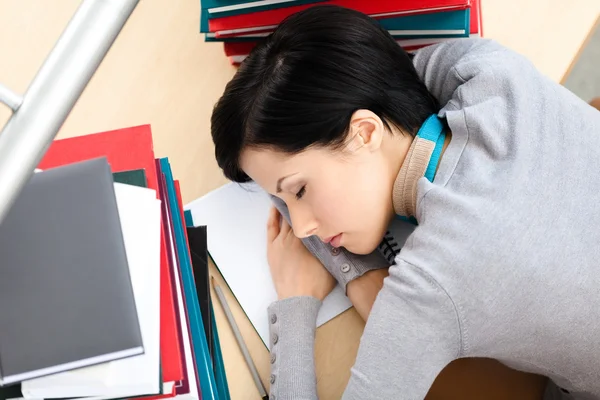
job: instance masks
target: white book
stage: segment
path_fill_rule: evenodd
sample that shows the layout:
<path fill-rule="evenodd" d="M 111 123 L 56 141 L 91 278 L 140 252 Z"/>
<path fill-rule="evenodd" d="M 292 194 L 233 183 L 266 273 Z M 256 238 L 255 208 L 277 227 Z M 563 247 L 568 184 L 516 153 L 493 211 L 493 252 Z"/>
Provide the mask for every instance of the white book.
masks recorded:
<path fill-rule="evenodd" d="M 266 226 L 268 215 L 272 202 L 267 193 L 254 184 L 244 184 L 230 183 L 186 205 L 185 209 L 191 211 L 195 226 L 207 225 L 208 250 L 217 267 L 266 346 L 269 342 L 269 327 L 267 309 L 270 304 L 278 299 L 272 280 L 266 254 Z M 338 285 L 331 294 L 325 299 L 318 315 L 317 326 L 320 326 L 351 307 L 351 303 Z"/>
<path fill-rule="evenodd" d="M 150 189 L 115 183 L 115 191 L 121 225 L 142 337 L 145 352 L 141 355 L 43 377 L 22 382 L 22 395 L 28 399 L 53 398 L 93 397 L 94 399 L 132 397 L 139 395 L 160 393 L 160 377 L 160 257 L 161 203 L 156 197 L 156 192 Z M 111 327 L 106 327 L 106 335 L 111 335 Z"/>

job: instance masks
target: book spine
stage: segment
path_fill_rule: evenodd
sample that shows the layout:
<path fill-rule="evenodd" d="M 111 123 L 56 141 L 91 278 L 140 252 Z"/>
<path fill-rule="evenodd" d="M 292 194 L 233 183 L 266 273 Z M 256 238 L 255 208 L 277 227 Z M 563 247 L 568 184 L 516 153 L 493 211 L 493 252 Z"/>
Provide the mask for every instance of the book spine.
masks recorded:
<path fill-rule="evenodd" d="M 216 321 L 214 315 L 213 305 L 211 300 L 210 304 L 211 314 L 211 323 L 213 331 L 213 346 L 214 350 L 213 361 L 218 392 L 219 394 L 219 400 L 230 400 L 230 396 L 227 379 L 225 371 L 224 362 L 222 356 Z"/>

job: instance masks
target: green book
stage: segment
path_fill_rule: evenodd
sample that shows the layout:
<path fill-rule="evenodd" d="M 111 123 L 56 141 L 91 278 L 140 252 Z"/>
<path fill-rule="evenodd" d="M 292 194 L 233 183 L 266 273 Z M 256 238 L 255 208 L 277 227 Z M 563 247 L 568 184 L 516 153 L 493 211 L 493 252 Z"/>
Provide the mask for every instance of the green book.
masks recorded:
<path fill-rule="evenodd" d="M 132 185 L 133 186 L 143 187 L 147 187 L 147 182 L 146 173 L 144 169 L 136 169 L 138 170 L 133 170 L 113 173 L 113 178 L 114 182 Z"/>

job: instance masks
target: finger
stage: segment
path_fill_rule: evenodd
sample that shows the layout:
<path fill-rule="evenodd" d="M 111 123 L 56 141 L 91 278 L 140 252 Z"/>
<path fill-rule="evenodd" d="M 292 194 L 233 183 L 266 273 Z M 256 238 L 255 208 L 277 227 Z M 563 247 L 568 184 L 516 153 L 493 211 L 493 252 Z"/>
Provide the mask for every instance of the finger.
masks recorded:
<path fill-rule="evenodd" d="M 281 224 L 281 234 L 284 238 L 288 236 L 292 230 L 290 226 L 285 218 L 283 218 Z"/>
<path fill-rule="evenodd" d="M 281 216 L 278 210 L 273 206 L 270 211 L 267 223 L 267 238 L 269 242 L 273 242 L 279 234 L 280 230 L 280 222 Z"/>

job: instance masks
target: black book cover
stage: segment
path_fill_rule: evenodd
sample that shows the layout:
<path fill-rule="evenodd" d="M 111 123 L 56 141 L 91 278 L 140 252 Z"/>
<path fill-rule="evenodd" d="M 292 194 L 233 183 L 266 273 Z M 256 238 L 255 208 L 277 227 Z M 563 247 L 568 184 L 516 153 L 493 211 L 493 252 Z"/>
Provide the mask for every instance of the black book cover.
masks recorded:
<path fill-rule="evenodd" d="M 210 282 L 208 266 L 207 237 L 207 226 L 199 226 L 197 227 L 187 227 L 188 244 L 189 246 L 192 264 L 192 268 L 195 279 L 196 289 L 197 294 L 201 311 L 204 328 L 211 358 L 214 364 L 213 332 L 212 331 L 210 299 Z"/>

